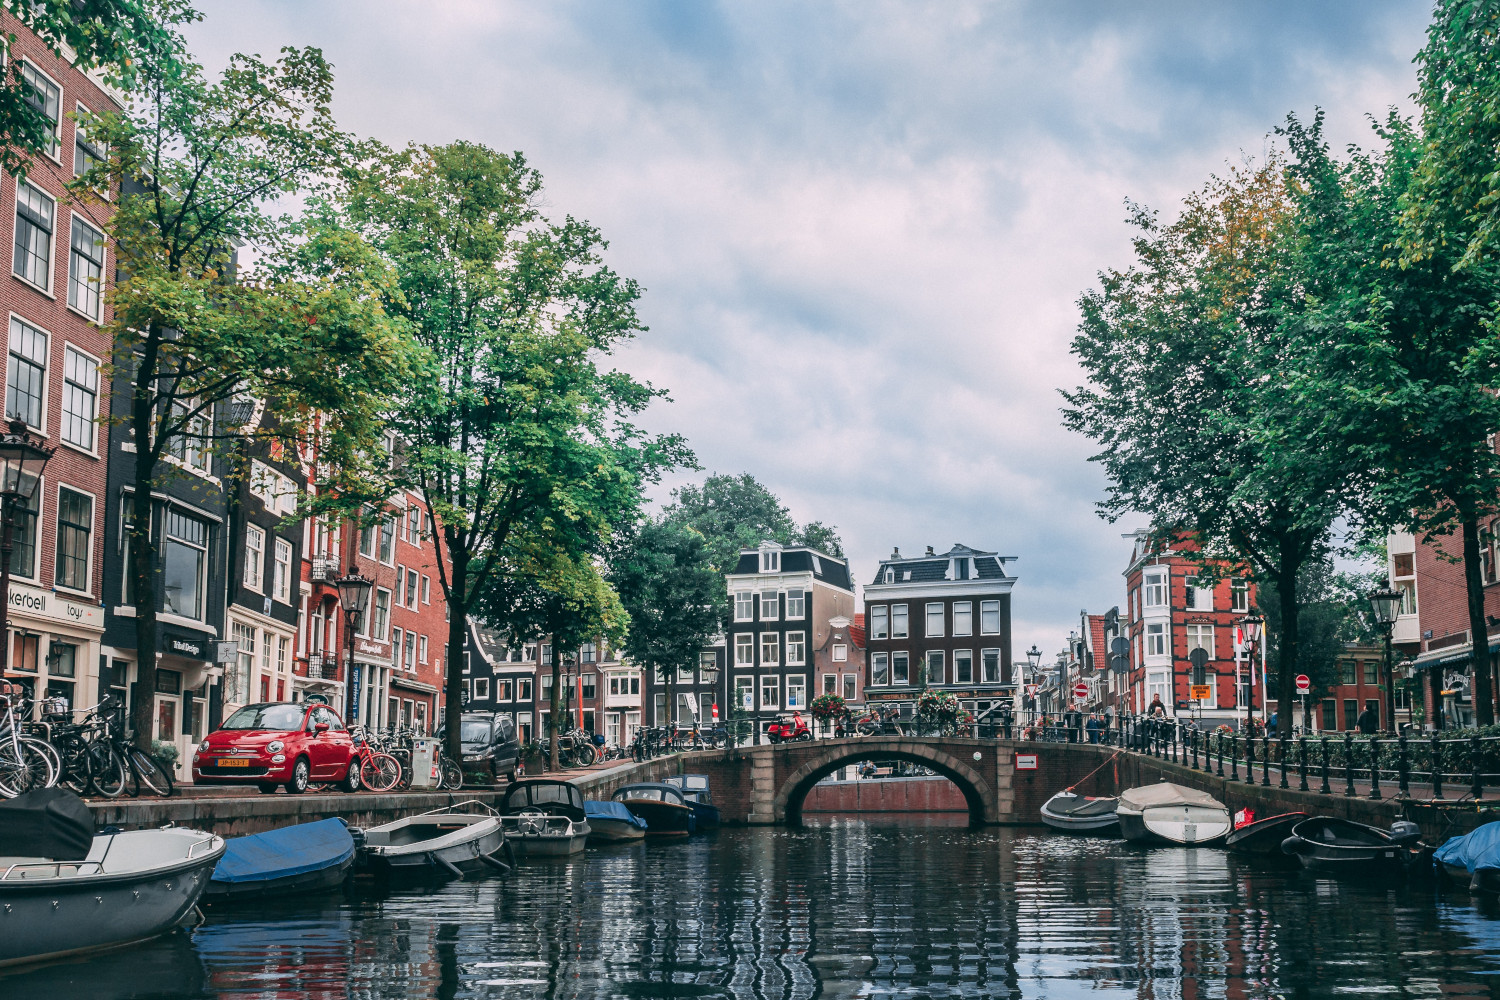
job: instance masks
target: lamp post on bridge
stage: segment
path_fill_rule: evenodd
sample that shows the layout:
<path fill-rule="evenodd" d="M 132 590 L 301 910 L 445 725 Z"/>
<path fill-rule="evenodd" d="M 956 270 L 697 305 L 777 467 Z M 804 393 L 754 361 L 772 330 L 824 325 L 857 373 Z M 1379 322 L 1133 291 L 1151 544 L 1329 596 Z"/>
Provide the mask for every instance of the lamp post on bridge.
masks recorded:
<path fill-rule="evenodd" d="M 1042 656 L 1042 651 L 1034 644 L 1025 654 L 1030 668 L 1026 678 L 1023 678 L 1023 706 L 1025 698 L 1030 697 L 1027 693 L 1027 689 L 1035 680 Z M 1033 700 L 1033 707 L 1030 711 L 1034 714 L 1035 709 Z"/>
<path fill-rule="evenodd" d="M 1392 589 L 1387 578 L 1381 589 L 1370 593 L 1368 597 L 1375 621 L 1383 636 L 1383 674 L 1385 693 L 1387 724 L 1391 732 L 1396 733 L 1394 689 L 1392 658 L 1392 632 L 1399 610 L 1402 595 Z M 1475 671 L 1481 668 L 1477 651 L 1471 656 Z"/>

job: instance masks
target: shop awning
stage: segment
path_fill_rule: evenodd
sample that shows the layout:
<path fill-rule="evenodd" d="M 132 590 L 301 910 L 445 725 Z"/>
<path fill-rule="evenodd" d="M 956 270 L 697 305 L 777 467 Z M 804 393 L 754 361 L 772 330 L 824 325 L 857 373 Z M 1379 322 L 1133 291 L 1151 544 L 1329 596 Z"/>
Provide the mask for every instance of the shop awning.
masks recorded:
<path fill-rule="evenodd" d="M 391 686 L 426 694 L 435 694 L 439 691 L 437 686 L 396 674 L 391 677 L 390 682 Z"/>
<path fill-rule="evenodd" d="M 1468 662 L 1471 657 L 1469 644 L 1461 646 L 1427 652 L 1417 657 L 1412 663 L 1412 670 L 1418 671 L 1431 667 L 1444 667 Z M 1500 639 L 1490 641 L 1488 652 L 1492 655 L 1500 652 Z"/>

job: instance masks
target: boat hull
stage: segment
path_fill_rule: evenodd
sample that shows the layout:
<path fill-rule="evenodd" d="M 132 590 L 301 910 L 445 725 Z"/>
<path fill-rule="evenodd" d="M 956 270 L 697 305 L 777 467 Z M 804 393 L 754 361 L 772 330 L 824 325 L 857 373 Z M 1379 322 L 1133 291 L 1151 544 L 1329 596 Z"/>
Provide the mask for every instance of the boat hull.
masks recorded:
<path fill-rule="evenodd" d="M 1040 809 L 1041 818 L 1046 825 L 1059 831 L 1078 834 L 1087 833 L 1107 834 L 1116 832 L 1119 822 L 1116 810 L 1118 801 L 1112 797 L 1086 799 L 1063 792 L 1053 796 Z M 1083 812 L 1054 808 L 1054 804 L 1075 804 L 1081 799 L 1085 803 Z"/>
<path fill-rule="evenodd" d="M 1386 832 L 1363 824 L 1328 818 L 1315 818 L 1297 824 L 1283 843 L 1283 852 L 1296 857 L 1304 868 L 1331 874 L 1362 874 L 1372 872 L 1388 872 L 1408 868 L 1419 852 L 1392 841 Z"/>
<path fill-rule="evenodd" d="M 353 854 L 347 858 L 316 871 L 269 879 L 239 882 L 211 881 L 203 896 L 204 904 L 221 904 L 286 896 L 305 895 L 334 890 L 342 886 L 354 861 Z"/>
<path fill-rule="evenodd" d="M 1121 834 L 1128 840 L 1140 842 L 1197 846 L 1213 844 L 1225 837 L 1231 826 L 1228 810 L 1194 805 L 1152 806 L 1138 812 L 1122 806 L 1117 813 Z"/>
<path fill-rule="evenodd" d="M 587 839 L 591 843 L 608 843 L 638 841 L 644 839 L 645 831 L 637 823 L 600 817 L 591 817 L 588 821 L 590 832 Z"/>
<path fill-rule="evenodd" d="M 518 855 L 533 857 L 553 857 L 568 856 L 581 852 L 591 836 L 592 826 L 590 822 L 574 820 L 568 817 L 538 813 L 523 813 L 501 817 L 501 823 L 507 841 Z"/>
<path fill-rule="evenodd" d="M 439 862 L 445 862 L 463 870 L 478 870 L 489 865 L 483 858 L 492 857 L 503 850 L 505 838 L 497 823 L 471 838 L 443 846 L 424 849 L 419 845 L 403 845 L 398 848 L 367 847 L 367 855 L 373 868 L 393 871 L 416 871 L 441 866 Z"/>
<path fill-rule="evenodd" d="M 624 799 L 623 802 L 630 811 L 647 822 L 646 834 L 648 838 L 685 837 L 691 834 L 694 828 L 693 810 L 688 806 L 651 799 Z"/>
<path fill-rule="evenodd" d="M 1297 824 L 1309 816 L 1305 813 L 1298 812 L 1273 816 L 1252 822 L 1230 833 L 1225 839 L 1225 847 L 1232 852 L 1245 855 L 1289 860 L 1282 850 L 1282 843 Z"/>
<path fill-rule="evenodd" d="M 721 824 L 721 817 L 720 810 L 714 805 L 697 802 L 690 802 L 694 820 L 695 830 L 701 832 L 712 829 L 718 829 Z"/>

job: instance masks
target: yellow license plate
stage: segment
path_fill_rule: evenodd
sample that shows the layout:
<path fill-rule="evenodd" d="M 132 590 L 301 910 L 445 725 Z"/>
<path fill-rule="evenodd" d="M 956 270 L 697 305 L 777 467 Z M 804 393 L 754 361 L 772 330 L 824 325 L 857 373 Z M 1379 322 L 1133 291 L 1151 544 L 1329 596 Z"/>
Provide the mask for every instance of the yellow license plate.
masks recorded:
<path fill-rule="evenodd" d="M 221 759 L 217 762 L 219 767 L 249 767 L 251 762 L 247 759 Z"/>

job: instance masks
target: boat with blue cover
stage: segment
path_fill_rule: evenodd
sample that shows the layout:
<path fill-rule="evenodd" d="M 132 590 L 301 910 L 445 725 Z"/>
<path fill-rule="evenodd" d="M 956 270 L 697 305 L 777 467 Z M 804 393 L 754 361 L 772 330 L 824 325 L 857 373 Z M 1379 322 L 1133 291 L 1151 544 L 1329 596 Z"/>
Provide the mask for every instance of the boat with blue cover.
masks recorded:
<path fill-rule="evenodd" d="M 664 778 L 663 782 L 678 787 L 682 792 L 685 799 L 693 811 L 696 832 L 719 828 L 721 821 L 720 810 L 712 802 L 708 776 L 703 774 L 684 774 Z"/>
<path fill-rule="evenodd" d="M 331 818 L 230 839 L 223 857 L 219 860 L 204 896 L 205 903 L 216 903 L 322 891 L 341 885 L 355 858 L 355 841 L 341 818 Z"/>
<path fill-rule="evenodd" d="M 1471 891 L 1493 893 L 1500 892 L 1500 820 L 1481 825 L 1466 835 L 1449 839 L 1434 853 L 1434 863 L 1440 866 L 1449 876 L 1466 880 Z"/>
<path fill-rule="evenodd" d="M 623 803 L 611 801 L 586 800 L 584 804 L 585 814 L 589 829 L 588 839 L 589 843 L 602 843 L 636 841 L 643 839 L 647 830 L 647 822 L 630 811 Z"/>

